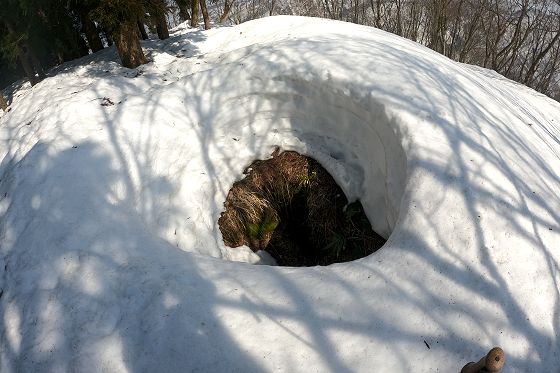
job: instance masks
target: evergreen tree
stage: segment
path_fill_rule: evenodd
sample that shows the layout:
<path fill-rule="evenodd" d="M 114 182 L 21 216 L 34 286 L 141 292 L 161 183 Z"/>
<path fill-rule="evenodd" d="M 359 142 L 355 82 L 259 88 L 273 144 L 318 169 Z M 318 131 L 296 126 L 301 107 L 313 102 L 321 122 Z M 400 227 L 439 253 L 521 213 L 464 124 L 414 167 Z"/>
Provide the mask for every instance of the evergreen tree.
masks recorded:
<path fill-rule="evenodd" d="M 33 85 L 45 76 L 44 69 L 87 54 L 88 47 L 79 32 L 80 26 L 80 19 L 65 0 L 3 0 L 3 5 L 0 9 L 0 51 L 3 61 L 8 63 L 12 72 L 18 72 L 12 67 L 17 62 Z M 3 75 L 0 80 L 7 79 Z M 10 79 L 16 80 L 17 76 Z"/>
<path fill-rule="evenodd" d="M 43 34 L 31 37 L 33 42 L 40 40 L 39 44 L 33 45 L 33 50 L 45 53 L 40 58 L 48 66 L 61 63 L 81 57 L 89 53 L 87 44 L 80 34 L 80 18 L 69 9 L 64 2 L 60 0 L 42 1 L 35 0 L 32 10 L 38 14 L 37 20 L 31 25 L 31 33 L 41 32 Z M 48 61 L 49 56 L 55 60 Z"/>
<path fill-rule="evenodd" d="M 99 0 L 71 0 L 69 3 L 70 9 L 77 17 L 79 20 L 81 25 L 80 30 L 84 33 L 88 43 L 88 45 L 92 52 L 96 52 L 104 48 L 100 36 L 100 30 L 91 17 L 91 13 L 99 4 Z"/>
<path fill-rule="evenodd" d="M 137 23 L 141 38 L 143 39 L 141 40 L 147 40 L 148 38 L 147 32 L 146 32 L 144 24 L 141 20 L 138 20 Z"/>
<path fill-rule="evenodd" d="M 191 8 L 192 7 L 191 0 L 176 0 L 175 3 L 176 3 L 179 10 L 179 16 L 182 22 L 187 21 L 191 19 L 191 17 L 189 13 L 189 8 Z"/>
<path fill-rule="evenodd" d="M 159 39 L 163 40 L 169 38 L 169 33 L 166 18 L 167 8 L 164 0 L 151 0 L 149 8 L 150 14 L 156 26 L 156 29 Z"/>
<path fill-rule="evenodd" d="M 94 53 L 104 48 L 101 39 L 99 35 L 99 31 L 96 24 L 92 21 L 88 11 L 84 11 L 86 12 L 81 13 L 80 18 L 82 27 L 82 31 L 85 34 L 88 41 L 89 47 Z"/>
<path fill-rule="evenodd" d="M 138 28 L 137 21 L 145 16 L 146 3 L 138 0 L 101 0 L 99 4 L 92 12 L 92 18 L 100 21 L 108 32 L 115 43 L 117 50 L 123 66 L 130 68 L 134 68 L 147 62 L 142 50 L 138 36 Z"/>
<path fill-rule="evenodd" d="M 4 6 L 0 8 L 0 20 L 4 30 L 1 42 L 1 49 L 2 53 L 7 60 L 13 63 L 17 61 L 19 62 L 32 85 L 34 85 L 44 77 L 44 73 L 38 58 L 30 46 L 30 17 L 26 17 L 24 12 L 25 8 L 21 2 L 16 0 L 6 0 Z"/>

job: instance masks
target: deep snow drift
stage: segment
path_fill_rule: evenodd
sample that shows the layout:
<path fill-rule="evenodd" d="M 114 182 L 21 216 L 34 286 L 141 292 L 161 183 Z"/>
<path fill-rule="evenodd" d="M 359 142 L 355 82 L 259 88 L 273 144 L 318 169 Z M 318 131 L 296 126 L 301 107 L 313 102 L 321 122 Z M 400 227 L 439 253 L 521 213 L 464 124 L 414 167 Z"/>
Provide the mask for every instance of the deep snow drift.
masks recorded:
<path fill-rule="evenodd" d="M 178 29 L 168 41 L 144 44 L 153 62 L 131 71 L 118 66 L 112 49 L 59 68 L 56 74 L 32 88 L 25 86 L 15 96 L 11 111 L 0 118 L 0 316 L 0 371 L 123 371 L 317 371 L 454 372 L 498 344 L 506 351 L 508 372 L 553 371 L 560 365 L 560 273 L 560 104 L 487 70 L 455 63 L 417 44 L 371 28 L 318 19 L 275 17 L 206 32 Z M 324 267 L 286 268 L 231 261 L 260 262 L 260 258 L 247 249 L 229 249 L 223 246 L 217 223 L 228 190 L 252 159 L 269 157 L 275 145 L 307 154 L 323 163 L 351 199 L 360 198 L 375 231 L 389 238 L 385 246 L 373 255 L 358 261 Z"/>

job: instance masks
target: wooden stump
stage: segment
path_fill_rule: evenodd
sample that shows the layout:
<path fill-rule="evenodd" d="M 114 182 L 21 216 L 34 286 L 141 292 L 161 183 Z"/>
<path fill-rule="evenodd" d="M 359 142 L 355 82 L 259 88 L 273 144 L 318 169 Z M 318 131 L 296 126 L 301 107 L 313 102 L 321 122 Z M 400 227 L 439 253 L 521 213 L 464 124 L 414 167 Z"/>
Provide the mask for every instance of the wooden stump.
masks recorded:
<path fill-rule="evenodd" d="M 503 350 L 499 347 L 495 347 L 491 349 L 487 355 L 483 357 L 477 362 L 469 362 L 462 368 L 461 373 L 468 373 L 491 372 L 499 372 L 503 367 L 505 363 L 505 354 Z"/>
<path fill-rule="evenodd" d="M 3 95 L 0 92 L 0 109 L 3 109 L 1 110 L 6 111 L 8 106 L 8 104 Z"/>

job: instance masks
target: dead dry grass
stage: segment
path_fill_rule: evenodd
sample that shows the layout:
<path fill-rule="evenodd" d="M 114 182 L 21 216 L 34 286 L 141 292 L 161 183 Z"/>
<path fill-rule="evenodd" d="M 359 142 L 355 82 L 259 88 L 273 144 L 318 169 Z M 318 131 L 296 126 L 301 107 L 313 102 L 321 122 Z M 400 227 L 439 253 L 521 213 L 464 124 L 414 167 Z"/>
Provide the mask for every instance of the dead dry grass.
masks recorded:
<path fill-rule="evenodd" d="M 235 183 L 228 194 L 224 206 L 224 210 L 218 222 L 225 244 L 230 247 L 248 246 L 254 251 L 265 250 L 275 258 L 279 265 L 300 266 L 325 265 L 352 260 L 369 255 L 383 245 L 385 241 L 372 230 L 359 201 L 349 205 L 343 192 L 330 175 L 317 161 L 292 151 L 282 152 L 277 149 L 269 160 L 255 160 L 245 171 L 245 178 Z"/>

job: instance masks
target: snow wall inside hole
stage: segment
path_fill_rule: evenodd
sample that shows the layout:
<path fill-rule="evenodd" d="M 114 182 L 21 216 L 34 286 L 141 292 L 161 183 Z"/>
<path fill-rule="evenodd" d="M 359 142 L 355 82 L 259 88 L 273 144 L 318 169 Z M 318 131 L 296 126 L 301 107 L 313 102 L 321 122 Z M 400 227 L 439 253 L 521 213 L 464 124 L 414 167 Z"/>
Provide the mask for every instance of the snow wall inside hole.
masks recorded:
<path fill-rule="evenodd" d="M 334 178 L 350 201 L 360 199 L 374 230 L 384 238 L 389 237 L 398 219 L 400 205 L 406 182 L 406 156 L 403 147 L 403 140 L 397 120 L 389 118 L 384 107 L 367 95 L 355 93 L 327 82 L 313 82 L 291 78 L 278 78 L 266 81 L 253 79 L 250 93 L 237 95 L 233 98 L 225 101 L 216 120 L 221 123 L 230 135 L 237 135 L 236 128 L 240 131 L 240 142 L 246 144 L 246 149 L 238 153 L 241 159 L 235 174 L 223 181 L 226 187 L 221 196 L 219 216 L 228 192 L 234 182 L 244 177 L 240 172 L 254 160 L 270 158 L 272 152 L 277 145 L 283 150 L 293 150 L 316 159 Z M 237 250 L 223 246 L 222 251 Z M 250 157 L 244 156 L 247 150 L 251 153 Z M 215 231 L 219 232 L 217 218 Z"/>

